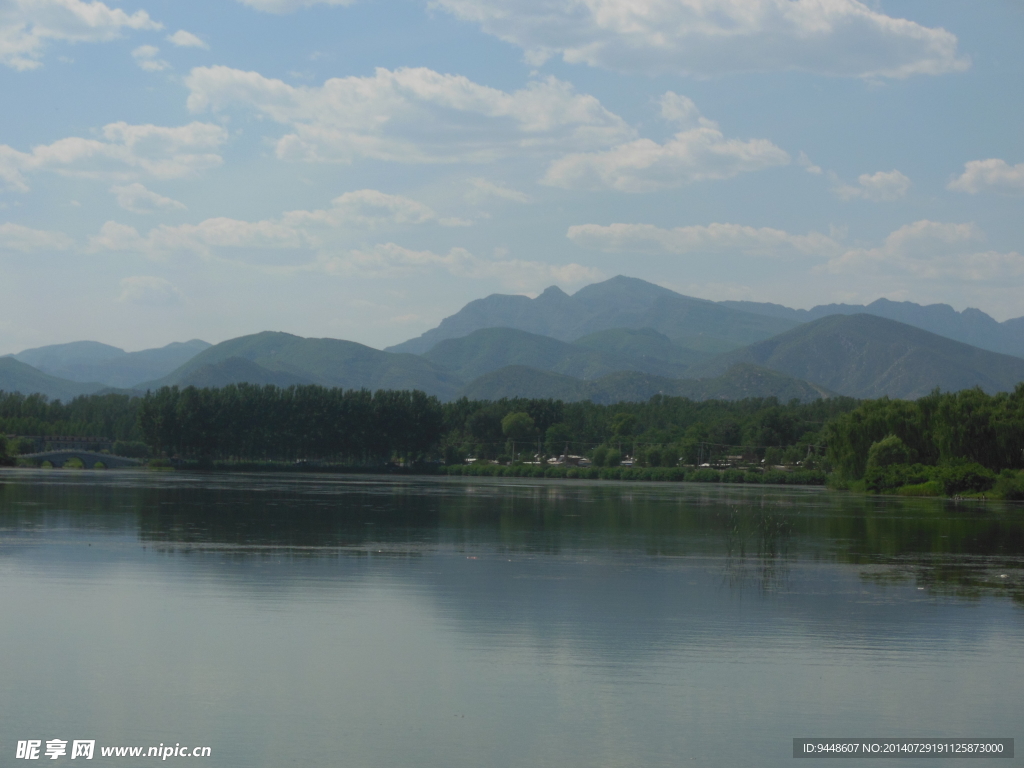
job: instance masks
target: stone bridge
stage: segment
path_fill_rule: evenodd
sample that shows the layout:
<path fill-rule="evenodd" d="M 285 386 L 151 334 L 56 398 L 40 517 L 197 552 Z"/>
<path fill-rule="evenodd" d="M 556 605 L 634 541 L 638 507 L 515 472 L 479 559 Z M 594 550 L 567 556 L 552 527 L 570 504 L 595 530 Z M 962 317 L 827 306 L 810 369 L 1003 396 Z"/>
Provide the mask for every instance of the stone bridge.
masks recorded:
<path fill-rule="evenodd" d="M 142 466 L 143 462 L 137 459 L 89 451 L 69 449 L 27 454 L 23 454 L 17 458 L 25 459 L 37 464 L 48 461 L 55 467 L 63 467 L 66 462 L 75 458 L 79 459 L 86 468 L 93 468 L 97 462 L 101 462 L 106 468 L 122 468 Z"/>

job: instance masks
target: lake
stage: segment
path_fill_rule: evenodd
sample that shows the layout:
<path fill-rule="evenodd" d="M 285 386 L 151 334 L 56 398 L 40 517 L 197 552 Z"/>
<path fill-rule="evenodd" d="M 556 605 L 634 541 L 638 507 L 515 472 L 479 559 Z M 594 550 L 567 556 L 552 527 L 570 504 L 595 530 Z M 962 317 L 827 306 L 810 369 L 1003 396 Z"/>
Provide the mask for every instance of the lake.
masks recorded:
<path fill-rule="evenodd" d="M 211 758 L 166 760 L 212 766 L 498 767 L 791 766 L 794 737 L 1021 737 L 1024 708 L 1024 505 L 854 496 L 807 488 L 360 476 L 7 470 L 0 473 L 0 765 L 13 765 L 17 740 L 95 739 L 99 763 L 151 766 L 155 759 L 101 758 L 100 745 L 209 745 Z M 954 765 L 963 761 L 924 759 L 911 765 Z"/>

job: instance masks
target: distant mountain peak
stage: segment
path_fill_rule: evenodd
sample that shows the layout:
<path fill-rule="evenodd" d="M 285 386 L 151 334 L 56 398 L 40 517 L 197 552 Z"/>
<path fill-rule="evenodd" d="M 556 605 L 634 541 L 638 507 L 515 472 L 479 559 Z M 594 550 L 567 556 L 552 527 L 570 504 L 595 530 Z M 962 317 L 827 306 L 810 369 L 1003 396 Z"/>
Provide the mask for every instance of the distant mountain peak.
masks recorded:
<path fill-rule="evenodd" d="M 761 315 L 726 308 L 714 302 L 685 296 L 669 289 L 637 278 L 619 275 L 608 280 L 583 287 L 570 297 L 553 285 L 535 299 L 520 295 L 495 294 L 469 303 L 462 309 L 419 337 L 389 348 L 385 351 L 424 354 L 442 340 L 463 337 L 483 328 L 505 327 L 551 337 L 566 343 L 599 331 L 619 328 L 652 328 L 677 341 L 684 337 L 703 337 L 703 344 L 729 349 L 771 336 L 794 326 L 798 321 L 765 318 Z"/>
<path fill-rule="evenodd" d="M 562 289 L 555 285 L 547 287 L 537 298 L 539 299 L 544 298 L 556 298 L 560 299 L 570 297 Z"/>

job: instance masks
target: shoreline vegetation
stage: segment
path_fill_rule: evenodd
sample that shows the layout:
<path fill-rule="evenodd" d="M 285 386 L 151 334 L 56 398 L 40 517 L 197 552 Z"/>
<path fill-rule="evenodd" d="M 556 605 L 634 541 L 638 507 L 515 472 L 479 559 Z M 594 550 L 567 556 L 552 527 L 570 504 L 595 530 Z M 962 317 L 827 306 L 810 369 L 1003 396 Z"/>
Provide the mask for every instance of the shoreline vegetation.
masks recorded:
<path fill-rule="evenodd" d="M 42 463 L 22 456 L 48 450 L 73 436 L 102 436 L 92 450 L 142 459 L 153 469 L 213 469 L 229 471 L 314 471 L 671 482 L 813 485 L 874 494 L 1024 500 L 1024 382 L 1012 392 L 989 395 L 978 389 L 932 394 L 917 400 L 830 398 L 804 403 L 766 398 L 700 401 L 658 395 L 643 403 L 627 402 L 611 405 L 543 399 L 459 400 L 443 403 L 416 390 L 346 390 L 316 386 L 231 385 L 219 388 L 165 387 L 141 397 L 114 394 L 81 396 L 66 403 L 0 391 L 0 467 Z"/>

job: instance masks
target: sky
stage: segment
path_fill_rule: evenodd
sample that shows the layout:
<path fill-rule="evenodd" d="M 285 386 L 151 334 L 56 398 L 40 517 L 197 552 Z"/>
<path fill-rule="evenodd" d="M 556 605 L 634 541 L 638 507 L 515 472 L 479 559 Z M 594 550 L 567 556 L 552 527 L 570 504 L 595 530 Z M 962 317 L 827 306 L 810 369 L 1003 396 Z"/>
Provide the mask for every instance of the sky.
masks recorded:
<path fill-rule="evenodd" d="M 969 3 L 934 0 L 118 0 L 0 0 L 0 354 L 87 338 L 133 351 L 198 337 L 212 343 L 265 330 L 353 340 L 379 348 L 417 336 L 472 300 L 494 293 L 537 294 L 552 284 L 568 292 L 619 274 L 642 278 L 693 297 L 773 302 L 801 308 L 832 302 L 867 303 L 879 298 L 979 308 L 1001 321 L 1024 313 L 1024 1 Z"/>

